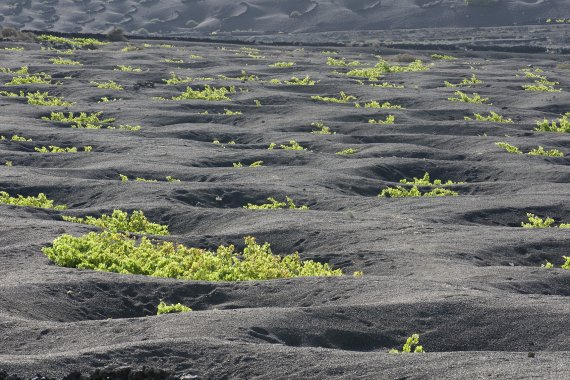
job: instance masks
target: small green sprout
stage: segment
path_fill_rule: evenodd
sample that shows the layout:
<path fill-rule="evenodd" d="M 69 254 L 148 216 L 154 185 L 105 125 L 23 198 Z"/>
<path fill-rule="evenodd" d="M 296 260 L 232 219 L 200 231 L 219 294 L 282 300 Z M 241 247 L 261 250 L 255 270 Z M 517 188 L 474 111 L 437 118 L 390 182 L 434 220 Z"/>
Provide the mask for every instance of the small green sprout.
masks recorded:
<path fill-rule="evenodd" d="M 175 304 L 168 305 L 162 301 L 158 304 L 157 311 L 157 315 L 167 314 L 172 313 L 181 313 L 188 312 L 192 311 L 192 309 L 179 303 Z"/>
<path fill-rule="evenodd" d="M 425 352 L 422 345 L 420 345 L 420 341 L 419 343 L 420 338 L 419 334 L 413 334 L 408 338 L 407 338 L 406 342 L 403 346 L 401 351 L 394 349 L 390 350 L 390 353 L 423 353 Z"/>

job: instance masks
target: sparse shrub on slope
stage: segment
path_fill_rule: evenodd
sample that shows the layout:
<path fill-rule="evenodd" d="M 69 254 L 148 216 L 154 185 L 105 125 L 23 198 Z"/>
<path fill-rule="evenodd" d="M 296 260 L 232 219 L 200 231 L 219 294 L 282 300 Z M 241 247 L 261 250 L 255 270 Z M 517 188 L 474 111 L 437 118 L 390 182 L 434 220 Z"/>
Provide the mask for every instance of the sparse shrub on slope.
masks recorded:
<path fill-rule="evenodd" d="M 253 237 L 245 237 L 246 246 L 242 252 L 236 252 L 234 245 L 221 246 L 215 251 L 187 247 L 169 242 L 153 242 L 148 237 L 137 238 L 124 233 L 105 231 L 99 233 L 94 232 L 78 237 L 65 234 L 55 239 L 51 246 L 42 248 L 42 252 L 51 260 L 59 266 L 104 271 L 127 274 L 137 274 L 180 279 L 214 281 L 236 281 L 259 280 L 308 276 L 342 276 L 342 271 L 331 269 L 328 264 L 322 264 L 310 260 L 302 261 L 297 253 L 281 257 L 272 253 L 268 242 L 260 246 Z"/>

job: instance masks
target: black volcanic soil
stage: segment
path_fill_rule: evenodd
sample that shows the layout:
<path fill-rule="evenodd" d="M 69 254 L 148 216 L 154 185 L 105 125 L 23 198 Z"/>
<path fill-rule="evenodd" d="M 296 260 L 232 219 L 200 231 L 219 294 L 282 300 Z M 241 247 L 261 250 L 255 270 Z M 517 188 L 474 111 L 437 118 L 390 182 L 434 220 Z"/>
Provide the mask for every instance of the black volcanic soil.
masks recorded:
<path fill-rule="evenodd" d="M 479 379 L 568 379 L 570 271 L 540 268 L 547 260 L 559 267 L 569 253 L 570 230 L 520 228 L 528 212 L 570 223 L 570 159 L 509 154 L 494 144 L 505 140 L 526 152 L 540 145 L 570 155 L 569 135 L 533 131 L 536 121 L 570 112 L 568 57 L 563 55 L 447 51 L 458 59 L 449 62 L 431 59 L 432 51 L 359 48 L 243 46 L 224 44 L 153 41 L 138 51 L 122 52 L 127 43 L 117 43 L 65 56 L 32 43 L 0 43 L 0 47 L 24 46 L 24 51 L 0 50 L 1 66 L 47 72 L 61 85 L 5 86 L 11 75 L 0 73 L 1 91 L 46 91 L 77 103 L 69 108 L 28 106 L 21 98 L 0 97 L 0 135 L 32 138 L 32 142 L 0 141 L 0 164 L 10 160 L 14 166 L 0 166 L 0 190 L 25 195 L 44 194 L 69 208 L 64 212 L 0 205 L 0 369 L 26 377 L 39 373 L 60 377 L 76 370 L 87 373 L 104 366 L 150 366 L 199 379 L 330 379 Z M 55 267 L 40 251 L 63 232 L 78 235 L 95 229 L 62 221 L 61 215 L 99 215 L 114 210 L 143 210 L 151 220 L 170 225 L 173 241 L 204 248 L 230 243 L 241 245 L 246 234 L 271 243 L 276 253 L 300 252 L 301 257 L 329 263 L 347 274 L 339 278 L 304 278 L 257 282 L 213 283 L 154 278 Z M 325 65 L 328 56 L 376 64 L 378 55 L 389 60 L 402 60 L 404 53 L 433 64 L 429 71 L 388 75 L 380 79 L 405 88 L 372 87 L 340 74 L 346 70 Z M 455 187 L 458 197 L 388 199 L 376 197 L 382 189 L 427 172 L 435 178 L 465 182 Z M 74 129 L 40 119 L 52 111 L 101 112 L 123 124 L 141 124 L 140 132 Z M 156 100 L 181 94 L 187 85 L 166 86 L 163 82 L 170 72 L 194 78 L 191 87 L 235 85 L 238 91 L 226 102 Z M 454 90 L 444 86 L 444 81 L 456 83 L 474 74 L 485 83 L 462 90 L 488 97 L 493 106 L 448 102 Z M 336 96 L 341 91 L 357 97 L 359 102 L 386 101 L 406 107 L 400 110 L 357 108 L 352 104 L 334 104 L 311 101 L 311 95 Z M 525 92 L 521 86 L 532 82 L 519 71 L 531 65 L 559 83 L 560 93 Z M 249 211 L 241 206 L 287 196 L 310 207 L 310 211 Z M 419 332 L 426 354 L 394 355 L 387 352 L 402 345 L 410 334 Z M 34 146 L 93 146 L 92 153 L 44 154 L 34 152 Z M 463 117 L 493 111 L 515 120 L 513 124 L 466 122 Z M 193 313 L 155 316 L 159 300 L 191 306 Z M 276 85 L 266 81 L 308 76 L 319 81 L 315 86 Z M 267 150 L 270 143 L 283 144 L 296 139 L 308 151 Z M 98 89 L 89 83 L 111 79 L 124 86 L 124 91 Z M 84 66 L 55 66 L 48 59 L 59 56 L 80 61 Z M 316 135 L 310 123 L 322 120 L 336 135 Z M 391 113 L 396 117 L 395 125 L 369 125 L 369 118 L 384 118 Z M 242 69 L 260 78 L 254 82 L 219 78 L 240 76 Z M 261 161 L 262 168 L 234 168 L 231 163 Z M 117 64 L 142 68 L 142 73 L 115 71 Z M 160 182 L 121 182 L 120 174 Z M 277 61 L 295 61 L 293 68 L 270 68 Z M 345 157 L 334 153 L 351 147 L 358 152 Z M 224 109 L 243 112 L 233 116 L 223 115 Z M 115 102 L 97 103 L 103 97 L 118 98 Z M 353 271 L 363 271 L 361 279 L 352 276 Z M 182 181 L 166 182 L 166 175 Z"/>

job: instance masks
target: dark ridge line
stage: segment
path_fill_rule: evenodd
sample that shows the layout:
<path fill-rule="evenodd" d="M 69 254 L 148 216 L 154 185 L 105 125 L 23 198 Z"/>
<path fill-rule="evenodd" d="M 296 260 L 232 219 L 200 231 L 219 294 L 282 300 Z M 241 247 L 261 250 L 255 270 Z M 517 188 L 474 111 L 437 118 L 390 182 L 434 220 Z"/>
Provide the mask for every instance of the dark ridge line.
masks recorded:
<path fill-rule="evenodd" d="M 519 53 L 535 54 L 548 53 L 550 49 L 543 46 L 530 46 L 521 45 L 509 47 L 505 46 L 481 45 L 431 44 L 424 44 L 399 42 L 358 43 L 360 42 L 332 42 L 328 41 L 314 42 L 274 41 L 263 41 L 254 39 L 231 39 L 203 37 L 159 36 L 152 36 L 130 35 L 125 34 L 125 37 L 130 40 L 175 41 L 220 44 L 271 46 L 298 46 L 321 47 L 381 47 L 399 49 L 426 50 L 455 51 L 459 50 L 478 51 L 489 51 Z M 100 33 L 79 33 L 48 31 L 26 30 L 22 30 L 22 32 L 27 32 L 35 35 L 48 34 L 60 37 L 77 38 L 94 38 L 102 40 L 106 40 L 108 35 Z M 553 49 L 556 54 L 570 54 L 570 47 L 568 48 L 559 48 Z"/>

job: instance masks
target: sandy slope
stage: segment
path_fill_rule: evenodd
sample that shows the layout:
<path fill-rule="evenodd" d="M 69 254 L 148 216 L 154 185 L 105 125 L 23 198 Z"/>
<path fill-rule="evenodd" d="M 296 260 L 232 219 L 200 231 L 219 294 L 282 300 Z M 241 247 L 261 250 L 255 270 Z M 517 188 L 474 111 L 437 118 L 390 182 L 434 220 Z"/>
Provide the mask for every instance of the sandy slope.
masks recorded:
<path fill-rule="evenodd" d="M 510 155 L 493 144 L 504 140 L 526 151 L 539 145 L 570 155 L 570 136 L 563 134 L 534 132 L 535 121 L 570 111 L 568 71 L 555 66 L 568 58 L 559 55 L 452 52 L 457 61 L 433 61 L 429 52 L 406 52 L 434 65 L 428 72 L 388 75 L 382 79 L 406 88 L 382 88 L 359 84 L 324 64 L 329 55 L 374 65 L 376 53 L 391 59 L 403 51 L 343 47 L 323 54 L 328 48 L 260 47 L 258 52 L 231 45 L 175 42 L 175 48 L 152 45 L 137 51 L 121 52 L 124 42 L 89 51 L 79 51 L 70 57 L 84 66 L 54 66 L 47 59 L 61 54 L 41 49 L 39 44 L 20 44 L 26 51 L 0 51 L 3 66 L 14 69 L 27 64 L 32 72 L 46 71 L 63 85 L 2 86 L 1 90 L 47 91 L 77 103 L 64 111 L 100 111 L 124 124 L 141 124 L 142 131 L 80 130 L 40 120 L 53 109 L 27 105 L 22 99 L 0 97 L 0 135 L 32 137 L 33 142 L 0 142 L 0 162 L 13 161 L 13 167 L 0 166 L 0 190 L 31 196 L 41 192 L 71 209 L 63 212 L 0 205 L 0 369 L 28 376 L 40 371 L 58 377 L 77 369 L 87 372 L 104 365 L 150 365 L 200 378 L 390 378 L 397 379 L 567 378 L 570 271 L 539 268 L 547 259 L 559 266 L 570 242 L 568 229 L 528 230 L 519 227 L 528 211 L 569 223 L 569 158 Z M 227 243 L 240 244 L 246 234 L 271 243 L 277 253 L 299 251 L 303 258 L 326 262 L 345 271 L 344 278 L 315 278 L 243 283 L 205 283 L 82 271 L 54 266 L 39 250 L 64 232 L 78 235 L 94 229 L 62 221 L 61 215 L 97 215 L 117 209 L 143 209 L 152 220 L 170 225 L 174 241 L 207 248 Z M 427 171 L 435 178 L 466 182 L 456 187 L 459 197 L 390 199 L 376 197 L 383 188 L 396 185 L 400 179 L 422 176 Z M 232 102 L 160 101 L 152 98 L 178 95 L 187 85 L 167 86 L 161 81 L 171 73 L 198 78 L 191 85 L 233 85 L 244 90 L 232 95 Z M 448 102 L 453 90 L 442 85 L 445 80 L 455 83 L 474 74 L 486 83 L 463 90 L 490 98 L 493 106 Z M 358 97 L 359 101 L 390 101 L 407 109 L 381 110 L 312 101 L 310 95 L 336 96 L 340 90 Z M 519 70 L 530 65 L 540 68 L 564 90 L 558 93 L 530 93 L 520 87 L 529 82 Z M 287 195 L 312 208 L 308 211 L 248 211 L 241 206 Z M 243 69 L 263 80 L 310 76 L 319 83 L 308 87 L 218 79 L 218 75 L 240 76 Z M 401 345 L 413 332 L 419 332 L 427 354 L 391 355 L 386 351 Z M 93 146 L 91 153 L 45 155 L 33 151 L 38 145 Z M 492 111 L 514 119 L 513 125 L 465 121 L 464 116 Z M 154 315 L 160 299 L 193 307 L 192 313 L 163 316 Z M 89 82 L 113 79 L 126 87 L 121 92 L 94 88 Z M 282 144 L 296 139 L 307 151 L 266 150 L 271 142 Z M 324 121 L 336 135 L 312 135 L 314 121 Z M 391 113 L 397 118 L 394 125 L 368 125 L 369 118 L 384 118 Z M 160 180 L 156 183 L 120 182 L 119 175 Z M 233 169 L 232 162 L 249 163 L 260 160 L 264 167 Z M 140 74 L 112 70 L 118 64 L 143 68 Z M 294 68 L 269 68 L 276 61 L 296 61 Z M 348 147 L 359 151 L 349 157 L 334 154 Z M 115 103 L 96 103 L 103 96 L 119 98 Z M 244 112 L 237 116 L 218 115 L 226 109 Z M 184 63 L 162 63 L 163 58 L 182 59 Z M 167 183 L 165 176 L 177 177 L 181 182 Z M 363 278 L 352 278 L 353 271 L 364 271 Z M 0 73 L 1 84 L 11 77 Z"/>
<path fill-rule="evenodd" d="M 102 32 L 112 26 L 118 26 L 131 33 L 181 34 L 193 32 L 240 31 L 319 32 L 323 31 L 407 28 L 487 26 L 505 26 L 543 23 L 548 18 L 570 18 L 570 4 L 565 0 L 500 0 L 498 4 L 490 7 L 479 7 L 467 6 L 463 0 L 290 0 L 286 1 L 266 0 L 237 1 L 233 0 L 119 0 L 112 1 L 100 0 L 57 0 L 41 1 L 17 0 L 3 2 L 0 6 L 0 24 L 21 29 L 46 30 L 65 32 Z"/>

